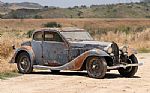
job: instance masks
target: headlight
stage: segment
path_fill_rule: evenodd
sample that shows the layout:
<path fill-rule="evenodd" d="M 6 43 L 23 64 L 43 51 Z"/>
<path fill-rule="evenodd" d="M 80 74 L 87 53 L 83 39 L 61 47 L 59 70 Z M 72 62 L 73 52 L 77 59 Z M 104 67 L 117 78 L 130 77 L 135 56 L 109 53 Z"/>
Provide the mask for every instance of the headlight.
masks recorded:
<path fill-rule="evenodd" d="M 112 53 L 113 51 L 113 50 L 110 46 L 107 50 L 108 53 Z"/>
<path fill-rule="evenodd" d="M 125 46 L 122 48 L 122 52 L 124 53 L 127 53 L 128 48 Z"/>

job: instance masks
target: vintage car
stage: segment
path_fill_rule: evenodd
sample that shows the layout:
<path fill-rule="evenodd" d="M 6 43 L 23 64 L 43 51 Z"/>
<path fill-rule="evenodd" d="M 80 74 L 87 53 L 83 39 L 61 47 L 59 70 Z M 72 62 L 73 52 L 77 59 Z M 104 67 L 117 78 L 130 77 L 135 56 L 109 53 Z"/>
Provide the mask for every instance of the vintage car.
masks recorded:
<path fill-rule="evenodd" d="M 11 60 L 10 62 L 12 63 L 16 63 L 19 72 L 25 74 L 30 73 L 32 72 L 34 68 L 45 69 L 50 69 L 53 73 L 57 73 L 61 70 L 83 71 L 83 70 L 87 71 L 89 77 L 96 78 L 104 78 L 105 75 L 107 71 L 114 70 L 118 70 L 121 75 L 125 77 L 130 77 L 134 76 L 138 69 L 138 66 L 142 64 L 137 62 L 138 61 L 135 55 L 135 50 L 131 49 L 126 46 L 123 46 L 119 48 L 117 44 L 114 42 L 102 42 L 94 40 L 90 35 L 90 34 L 83 29 L 73 28 L 44 28 L 46 29 L 41 29 L 34 32 L 33 31 L 32 40 L 28 41 L 21 44 L 21 47 L 16 49 L 14 55 Z"/>

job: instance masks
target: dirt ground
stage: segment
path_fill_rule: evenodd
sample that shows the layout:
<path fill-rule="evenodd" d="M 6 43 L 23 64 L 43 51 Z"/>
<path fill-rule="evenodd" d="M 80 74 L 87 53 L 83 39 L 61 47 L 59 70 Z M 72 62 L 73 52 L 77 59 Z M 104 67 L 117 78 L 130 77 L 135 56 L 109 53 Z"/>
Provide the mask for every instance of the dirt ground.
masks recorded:
<path fill-rule="evenodd" d="M 0 93 L 93 93 L 119 93 L 150 93 L 150 70 L 149 72 L 150 64 L 150 53 L 148 54 L 139 54 L 137 55 L 139 59 L 140 62 L 144 62 L 144 65 L 140 67 L 139 68 L 138 73 L 132 78 L 124 78 L 119 75 L 117 71 L 114 71 L 108 72 L 105 78 L 106 79 L 93 79 L 86 76 L 88 75 L 84 72 L 69 72 L 63 71 L 58 75 L 54 75 L 50 72 L 48 71 L 37 71 L 32 74 L 24 75 L 22 75 L 18 77 L 12 78 L 5 80 L 0 80 Z"/>

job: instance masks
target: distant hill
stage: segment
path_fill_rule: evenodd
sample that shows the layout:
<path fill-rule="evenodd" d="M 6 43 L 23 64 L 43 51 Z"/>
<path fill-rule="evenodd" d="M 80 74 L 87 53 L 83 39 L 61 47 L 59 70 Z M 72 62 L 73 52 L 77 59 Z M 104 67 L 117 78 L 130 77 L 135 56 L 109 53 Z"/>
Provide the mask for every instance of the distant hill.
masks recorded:
<path fill-rule="evenodd" d="M 9 6 L 10 9 L 15 9 L 13 10 L 19 9 L 23 9 L 21 8 L 28 9 L 40 9 L 44 6 L 39 5 L 41 4 L 35 3 L 27 2 L 24 2 L 20 3 L 10 3 Z"/>
<path fill-rule="evenodd" d="M 43 8 L 43 6 L 37 3 L 28 2 L 16 3 L 5 3 L 0 1 L 0 14 L 6 13 L 11 11 L 8 10 L 12 10 L 23 9 L 39 9 Z"/>
<path fill-rule="evenodd" d="M 10 11 L 1 17 L 4 18 L 150 18 L 150 4 L 149 2 L 143 3 L 145 2 L 137 3 L 132 3 L 120 4 L 102 5 L 91 5 L 90 7 L 82 6 L 78 6 L 67 8 L 49 7 L 44 7 L 38 4 L 34 3 L 23 2 L 23 3 L 8 4 L 10 5 L 8 9 L 10 9 L 13 11 Z M 12 6 L 16 6 L 14 7 L 17 9 L 12 8 Z M 20 8 L 16 8 L 18 5 L 19 7 Z"/>
<path fill-rule="evenodd" d="M 0 5 L 1 7 L 4 3 L 0 1 Z"/>

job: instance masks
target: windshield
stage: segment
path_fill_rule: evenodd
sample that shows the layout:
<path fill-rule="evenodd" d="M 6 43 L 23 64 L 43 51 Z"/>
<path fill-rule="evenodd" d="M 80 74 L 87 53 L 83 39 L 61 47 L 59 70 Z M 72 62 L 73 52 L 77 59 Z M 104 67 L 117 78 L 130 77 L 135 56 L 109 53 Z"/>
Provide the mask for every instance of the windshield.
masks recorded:
<path fill-rule="evenodd" d="M 67 31 L 68 32 L 65 31 L 60 33 L 67 39 L 71 41 L 89 41 L 93 40 L 93 39 L 88 32 L 84 31 L 69 31 L 71 32 Z"/>

